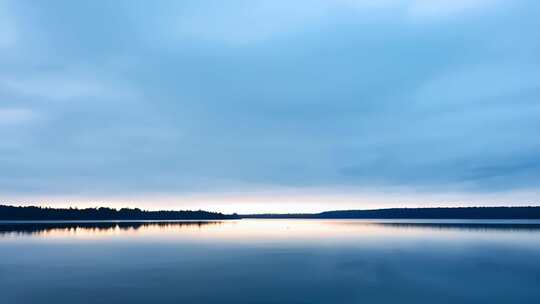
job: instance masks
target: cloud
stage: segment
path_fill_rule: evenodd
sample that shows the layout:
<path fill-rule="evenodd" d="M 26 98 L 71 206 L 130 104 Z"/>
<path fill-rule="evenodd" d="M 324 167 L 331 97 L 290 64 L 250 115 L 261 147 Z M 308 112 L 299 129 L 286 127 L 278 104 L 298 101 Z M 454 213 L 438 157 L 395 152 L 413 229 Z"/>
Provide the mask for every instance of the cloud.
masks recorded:
<path fill-rule="evenodd" d="M 403 187 L 430 194 L 454 192 L 467 196 L 497 192 L 534 191 L 540 187 L 540 176 L 535 172 L 540 145 L 536 135 L 540 125 L 539 41 L 535 40 L 539 8 L 533 1 L 505 3 L 510 9 L 501 10 L 498 1 L 342 1 L 177 1 L 154 3 L 115 0 L 104 10 L 104 2 L 57 2 L 56 6 L 16 3 L 26 16 L 13 16 L 16 21 L 24 20 L 25 46 L 7 59 L 0 59 L 0 118 L 11 127 L 0 130 L 3 140 L 0 147 L 0 171 L 13 173 L 0 178 L 0 188 L 11 195 L 70 195 L 110 197 L 166 195 L 174 198 L 195 193 L 219 194 L 229 191 L 242 192 L 293 189 L 300 192 L 322 189 L 335 192 L 360 188 L 354 195 L 361 195 L 370 188 L 384 196 L 386 190 Z"/>
<path fill-rule="evenodd" d="M 125 99 L 132 99 L 136 97 L 136 93 L 128 88 L 124 88 L 112 85 L 98 79 L 97 75 L 87 75 L 65 71 L 60 71 L 56 72 L 39 72 L 18 77 L 6 76 L 0 78 L 0 88 L 1 88 L 19 96 L 35 97 L 43 99 L 45 101 L 72 101 L 84 98 Z"/>
<path fill-rule="evenodd" d="M 442 18 L 460 15 L 464 15 L 480 11 L 487 11 L 500 4 L 501 0 L 441 0 L 437 1 L 425 0 L 413 0 L 408 6 L 408 13 L 415 18 Z"/>
<path fill-rule="evenodd" d="M 309 5 L 302 1 L 297 3 L 279 0 L 275 1 L 260 0 L 258 1 L 233 1 L 226 3 L 216 1 L 211 4 L 205 3 L 193 3 L 177 9 L 178 14 L 171 16 L 171 26 L 177 29 L 180 34 L 195 39 L 217 40 L 233 44 L 247 44 L 266 40 L 283 33 L 301 31 L 307 24 L 325 14 L 325 10 L 330 6 L 322 1 L 315 1 Z"/>
<path fill-rule="evenodd" d="M 19 34 L 17 28 L 16 22 L 14 16 L 10 11 L 10 1 L 0 1 L 0 49 L 12 47 L 17 43 L 18 38 Z"/>
<path fill-rule="evenodd" d="M 370 24 L 377 23 L 377 19 L 400 23 L 407 25 L 409 21 L 441 21 L 453 17 L 463 16 L 481 12 L 487 12 L 499 6 L 500 0 L 457 0 L 451 1 L 443 0 L 439 1 L 421 0 L 385 0 L 377 1 L 355 0 L 344 0 L 330 1 L 322 0 L 300 1 L 270 0 L 258 0 L 254 1 L 202 2 L 193 2 L 189 1 L 180 7 L 172 6 L 169 13 L 165 14 L 165 22 L 167 33 L 174 31 L 182 37 L 193 39 L 223 42 L 230 45 L 244 46 L 264 42 L 276 37 L 294 36 L 315 29 L 331 25 L 336 20 L 346 17 L 353 17 L 360 21 L 357 26 L 365 27 Z"/>
<path fill-rule="evenodd" d="M 34 121 L 38 116 L 33 110 L 25 108 L 0 108 L 0 125 L 15 125 Z"/>
<path fill-rule="evenodd" d="M 491 64 L 486 66 L 468 66 L 465 68 L 458 68 L 450 72 L 439 76 L 423 86 L 418 93 L 417 100 L 428 106 L 436 107 L 441 104 L 451 104 L 486 103 L 498 98 L 524 93 L 540 89 L 540 66 L 536 66 L 531 64 L 525 65 L 513 64 L 509 66 L 502 63 L 498 65 Z"/>

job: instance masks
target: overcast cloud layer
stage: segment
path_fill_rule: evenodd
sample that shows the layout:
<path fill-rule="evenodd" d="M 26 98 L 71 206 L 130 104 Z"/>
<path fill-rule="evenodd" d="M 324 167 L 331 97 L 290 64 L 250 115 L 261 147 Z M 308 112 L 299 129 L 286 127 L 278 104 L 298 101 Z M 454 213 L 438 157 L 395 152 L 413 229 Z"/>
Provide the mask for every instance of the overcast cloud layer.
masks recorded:
<path fill-rule="evenodd" d="M 475 195 L 499 193 L 532 193 L 530 199 L 540 199 L 540 4 L 535 0 L 387 0 L 375 1 L 345 0 L 155 1 L 0 1 L 0 195 L 7 199 L 77 195 L 86 198 L 131 195 L 166 195 L 171 197 L 195 194 L 292 190 L 297 194 L 322 189 L 327 193 L 347 191 L 356 195 L 400 189 L 431 194 L 454 193 Z"/>

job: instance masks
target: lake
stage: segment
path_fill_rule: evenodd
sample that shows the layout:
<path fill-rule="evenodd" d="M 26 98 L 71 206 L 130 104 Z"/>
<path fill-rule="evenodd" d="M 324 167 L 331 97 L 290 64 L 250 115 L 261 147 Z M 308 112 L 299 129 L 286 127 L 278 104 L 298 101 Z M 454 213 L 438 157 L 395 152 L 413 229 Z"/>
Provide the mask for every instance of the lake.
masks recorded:
<path fill-rule="evenodd" d="M 540 303 L 540 221 L 446 221 L 416 220 L 412 221 L 326 220 L 249 220 L 153 222 L 98 222 L 0 223 L 0 304 L 51 303 L 338 303 Z"/>

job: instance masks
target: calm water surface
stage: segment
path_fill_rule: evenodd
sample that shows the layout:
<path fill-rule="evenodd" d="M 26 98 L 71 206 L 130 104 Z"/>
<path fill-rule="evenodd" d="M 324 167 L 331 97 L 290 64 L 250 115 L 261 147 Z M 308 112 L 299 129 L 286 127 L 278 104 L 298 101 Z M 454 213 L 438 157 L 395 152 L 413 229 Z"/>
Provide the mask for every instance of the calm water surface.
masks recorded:
<path fill-rule="evenodd" d="M 0 223 L 0 304 L 49 303 L 336 303 L 540 303 L 540 222 L 484 221 L 428 221 L 296 220 L 240 220 L 236 221 L 180 222 L 124 222 L 74 223 L 67 222 L 39 223 Z"/>

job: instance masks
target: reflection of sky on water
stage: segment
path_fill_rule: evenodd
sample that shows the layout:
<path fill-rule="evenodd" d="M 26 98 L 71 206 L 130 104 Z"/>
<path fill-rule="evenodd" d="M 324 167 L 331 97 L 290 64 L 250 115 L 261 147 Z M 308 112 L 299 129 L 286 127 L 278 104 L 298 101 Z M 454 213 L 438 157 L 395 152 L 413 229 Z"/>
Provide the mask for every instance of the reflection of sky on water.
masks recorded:
<path fill-rule="evenodd" d="M 5 303 L 30 304 L 107 303 L 351 303 L 539 303 L 540 296 L 540 226 L 533 223 L 495 223 L 403 221 L 307 220 L 237 220 L 212 222 L 131 222 L 2 224 L 0 229 L 0 293 Z"/>
<path fill-rule="evenodd" d="M 382 244 L 389 241 L 420 240 L 440 242 L 453 239 L 518 242 L 523 239 L 540 238 L 540 221 L 480 221 L 458 220 L 288 220 L 251 220 L 210 221 L 163 221 L 159 222 L 143 221 L 105 222 L 5 222 L 0 225 L 0 238 L 20 242 L 32 240 L 45 241 L 57 240 L 74 241 L 94 240 L 143 242 L 148 241 L 173 242 L 181 240 L 193 242 L 228 242 L 254 244 L 268 243 L 313 242 L 352 244 L 378 242 Z"/>

